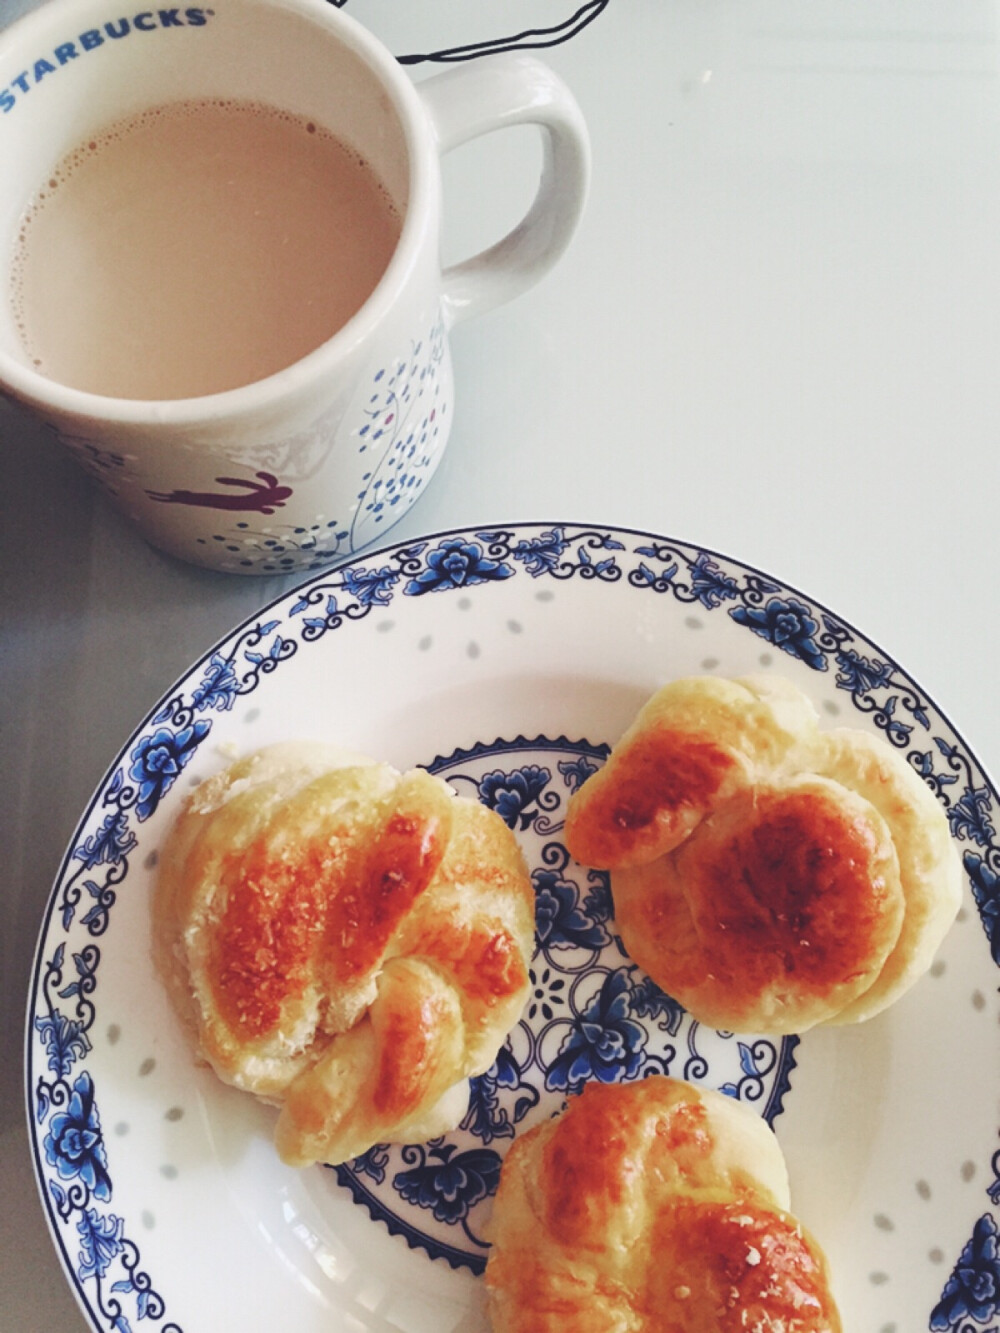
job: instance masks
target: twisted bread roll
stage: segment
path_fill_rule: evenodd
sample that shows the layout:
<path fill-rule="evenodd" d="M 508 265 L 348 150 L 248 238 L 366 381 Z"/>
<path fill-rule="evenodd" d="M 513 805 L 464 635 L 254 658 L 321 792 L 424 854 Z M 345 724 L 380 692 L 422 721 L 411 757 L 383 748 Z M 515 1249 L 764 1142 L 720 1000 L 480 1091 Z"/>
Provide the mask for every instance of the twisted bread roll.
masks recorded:
<path fill-rule="evenodd" d="M 617 925 L 631 957 L 698 1019 L 721 1029 L 778 1033 L 805 1030 L 817 1024 L 866 1020 L 892 1003 L 927 970 L 960 905 L 960 868 L 943 810 L 919 775 L 884 740 L 857 730 L 820 731 L 813 706 L 792 684 L 768 677 L 731 682 L 707 677 L 677 681 L 663 688 L 644 707 L 601 769 L 571 798 L 566 822 L 566 845 L 581 863 L 611 869 Z"/>
<path fill-rule="evenodd" d="M 493 1333 L 721 1333 L 840 1333 L 841 1323 L 830 1290 L 826 1262 L 817 1245 L 790 1214 L 787 1172 L 776 1139 L 763 1121 L 731 1098 L 656 1074 L 636 1084 L 587 1085 L 561 1115 L 538 1126 L 516 1140 L 505 1159 L 490 1224 L 491 1249 L 485 1276 Z"/>
<path fill-rule="evenodd" d="M 153 951 L 174 1006 L 195 1035 L 199 1053 L 224 1081 L 281 1106 L 275 1135 L 279 1153 L 291 1165 L 349 1160 L 380 1141 L 420 1141 L 455 1127 L 467 1108 L 467 1079 L 487 1069 L 523 1007 L 533 935 L 533 892 L 515 838 L 499 817 L 474 801 L 458 798 L 441 780 L 419 770 L 403 775 L 383 764 L 319 745 L 283 745 L 255 753 L 205 782 L 189 799 L 163 848 L 153 907 Z"/>

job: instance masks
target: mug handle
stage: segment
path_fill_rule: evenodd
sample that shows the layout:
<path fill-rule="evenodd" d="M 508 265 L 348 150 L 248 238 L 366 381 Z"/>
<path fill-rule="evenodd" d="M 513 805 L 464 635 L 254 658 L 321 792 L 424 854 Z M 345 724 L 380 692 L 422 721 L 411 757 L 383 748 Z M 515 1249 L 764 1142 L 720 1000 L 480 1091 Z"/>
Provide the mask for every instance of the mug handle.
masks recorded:
<path fill-rule="evenodd" d="M 490 57 L 474 67 L 466 65 L 431 78 L 416 86 L 430 116 L 439 153 L 443 154 L 465 142 L 501 128 L 523 123 L 536 124 L 543 130 L 544 155 L 540 183 L 532 205 L 521 222 L 496 244 L 443 271 L 443 307 L 448 324 L 489 310 L 529 289 L 554 265 L 568 245 L 580 219 L 586 199 L 590 172 L 590 144 L 582 113 L 568 88 L 546 65 L 528 55 L 504 54 Z"/>

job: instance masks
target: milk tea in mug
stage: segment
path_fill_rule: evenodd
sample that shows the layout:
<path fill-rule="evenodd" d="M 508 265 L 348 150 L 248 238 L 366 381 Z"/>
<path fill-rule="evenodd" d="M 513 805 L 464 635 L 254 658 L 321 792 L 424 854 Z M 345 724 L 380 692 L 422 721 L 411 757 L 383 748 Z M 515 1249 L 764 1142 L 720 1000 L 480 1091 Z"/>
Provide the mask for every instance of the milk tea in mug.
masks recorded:
<path fill-rule="evenodd" d="M 51 170 L 27 210 L 14 253 L 12 297 L 19 332 L 34 367 L 53 380 L 87 392 L 128 399 L 175 399 L 210 394 L 249 384 L 283 369 L 331 337 L 361 308 L 385 270 L 399 237 L 400 214 L 368 163 L 315 121 L 254 102 L 208 98 L 157 106 L 85 140 Z"/>

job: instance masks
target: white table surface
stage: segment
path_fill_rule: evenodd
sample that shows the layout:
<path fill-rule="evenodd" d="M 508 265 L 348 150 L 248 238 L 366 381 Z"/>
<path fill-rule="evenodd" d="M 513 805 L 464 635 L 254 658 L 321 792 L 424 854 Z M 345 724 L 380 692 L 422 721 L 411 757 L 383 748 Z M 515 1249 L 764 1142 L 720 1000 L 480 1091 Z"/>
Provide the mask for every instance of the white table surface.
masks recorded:
<path fill-rule="evenodd" d="M 1000 10 L 985 0 L 741 0 L 613 0 L 580 34 L 544 53 L 577 94 L 593 136 L 593 184 L 586 218 L 563 264 L 532 293 L 453 335 L 459 397 L 450 448 L 430 489 L 391 535 L 403 539 L 457 525 L 561 519 L 644 528 L 718 550 L 764 569 L 842 614 L 903 664 L 965 736 L 988 772 L 1000 772 L 997 466 L 1000 410 Z M 293 584 L 291 579 L 216 576 L 157 555 L 118 519 L 42 428 L 0 404 L 0 672 L 3 1052 L 0 1175 L 0 1328 L 73 1332 L 85 1327 L 50 1245 L 29 1162 L 22 1081 L 23 1010 L 37 930 L 59 861 L 87 800 L 124 740 L 180 673 L 222 634 Z M 493 235 L 517 213 L 534 172 L 534 143 L 517 135 L 462 151 L 448 163 L 449 249 L 457 255 Z M 348 8 L 400 53 L 495 35 L 449 28 L 448 3 L 349 0 Z M 0 24 L 31 4 L 0 0 Z"/>

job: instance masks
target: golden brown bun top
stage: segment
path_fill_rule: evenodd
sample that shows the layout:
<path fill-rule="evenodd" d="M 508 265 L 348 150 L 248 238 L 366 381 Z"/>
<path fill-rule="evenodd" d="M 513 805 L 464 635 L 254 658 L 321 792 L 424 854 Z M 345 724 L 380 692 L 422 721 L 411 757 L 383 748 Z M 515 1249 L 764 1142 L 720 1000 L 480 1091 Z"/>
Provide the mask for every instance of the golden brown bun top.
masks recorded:
<path fill-rule="evenodd" d="M 740 792 L 726 799 L 674 854 L 650 865 L 618 872 L 613 879 L 619 925 L 632 957 L 700 1020 L 718 1028 L 748 1032 L 802 1031 L 834 1016 L 874 984 L 898 938 L 904 915 L 896 855 L 884 823 L 864 802 L 816 777 Z"/>
<path fill-rule="evenodd" d="M 224 1080 L 282 1105 L 278 1146 L 288 1161 L 344 1160 L 381 1139 L 453 1128 L 465 1105 L 444 1126 L 434 1112 L 451 1087 L 488 1066 L 523 1006 L 533 934 L 533 893 L 521 855 L 510 831 L 492 811 L 456 796 L 441 780 L 419 770 L 407 774 L 320 746 L 278 746 L 244 758 L 200 787 L 185 806 L 163 849 L 154 906 L 154 955 L 176 1006 L 196 1035 L 200 1053 Z"/>
<path fill-rule="evenodd" d="M 838 1333 L 840 1326 L 822 1253 L 790 1214 L 785 1164 L 773 1134 L 759 1117 L 729 1098 L 660 1075 L 630 1085 L 588 1085 L 561 1115 L 519 1137 L 505 1159 L 490 1227 L 491 1251 L 485 1276 L 494 1333 L 596 1333 L 612 1329 L 628 1333 L 735 1333 L 762 1326 L 772 1333 Z"/>
<path fill-rule="evenodd" d="M 569 1248 L 604 1250 L 609 1244 L 627 1247 L 637 1241 L 647 1225 L 649 1212 L 664 1198 L 680 1192 L 695 1196 L 720 1190 L 736 1195 L 753 1189 L 774 1206 L 788 1207 L 787 1173 L 774 1136 L 762 1120 L 731 1099 L 667 1077 L 651 1077 L 632 1085 L 589 1084 L 582 1094 L 573 1098 L 548 1135 L 540 1133 L 535 1147 L 533 1200 L 548 1235 Z M 526 1152 L 524 1135 L 511 1150 L 519 1155 Z"/>
<path fill-rule="evenodd" d="M 734 682 L 703 677 L 671 682 L 646 704 L 601 769 L 570 799 L 565 836 L 571 853 L 584 864 L 611 869 L 617 926 L 632 958 L 701 1022 L 734 1031 L 800 1032 L 818 1023 L 856 1021 L 873 1016 L 895 1000 L 927 969 L 959 906 L 960 869 L 943 811 L 922 779 L 884 739 L 856 730 L 820 730 L 811 703 L 791 683 L 767 677 Z"/>
<path fill-rule="evenodd" d="M 754 1201 L 721 1199 L 713 1202 L 676 1201 L 662 1213 L 652 1233 L 652 1252 L 670 1255 L 670 1264 L 653 1265 L 649 1304 L 655 1314 L 649 1329 L 677 1329 L 679 1333 L 743 1333 L 754 1328 L 772 1333 L 834 1333 L 841 1325 L 830 1292 L 826 1263 L 816 1244 L 791 1215 L 762 1207 Z"/>
<path fill-rule="evenodd" d="M 713 677 L 676 679 L 651 697 L 616 746 L 606 764 L 573 796 L 567 813 L 566 842 L 575 858 L 585 865 L 607 868 L 644 864 L 674 849 L 710 811 L 717 800 L 777 766 L 815 725 L 815 711 L 807 699 L 781 678 L 734 681 Z"/>

